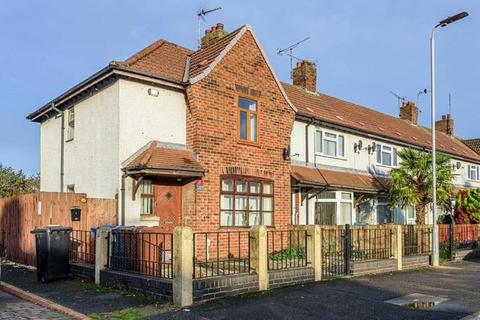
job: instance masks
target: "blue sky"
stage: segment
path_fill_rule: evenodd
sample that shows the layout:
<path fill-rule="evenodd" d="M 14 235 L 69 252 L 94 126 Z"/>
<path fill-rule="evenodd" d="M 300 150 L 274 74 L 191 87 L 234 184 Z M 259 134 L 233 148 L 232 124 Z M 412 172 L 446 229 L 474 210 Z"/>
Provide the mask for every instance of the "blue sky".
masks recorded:
<path fill-rule="evenodd" d="M 39 125 L 25 120 L 27 114 L 103 67 L 111 60 L 122 60 L 160 37 L 190 48 L 195 48 L 197 31 L 195 12 L 201 7 L 208 8 L 223 6 L 222 10 L 207 17 L 207 23 L 202 29 L 221 21 L 229 31 L 247 23 L 252 25 L 280 79 L 289 81 L 289 59 L 276 55 L 276 50 L 309 36 L 312 38 L 296 50 L 296 56 L 313 60 L 318 64 L 318 91 L 355 102 L 397 116 L 397 101 L 389 92 L 394 91 L 415 101 L 418 90 L 429 88 L 429 34 L 432 26 L 442 18 L 464 10 L 470 12 L 470 17 L 439 31 L 437 37 L 437 116 L 448 112 L 448 93 L 452 93 L 452 113 L 456 122 L 455 134 L 465 138 L 480 136 L 479 88 L 480 24 L 480 3 L 472 0 L 419 0 L 271 1 L 159 1 L 123 0 L 41 1 L 5 0 L 0 10 L 0 134 L 0 163 L 19 169 L 31 174 L 39 171 Z M 429 124 L 429 97 L 423 94 L 420 98 L 420 123 Z"/>

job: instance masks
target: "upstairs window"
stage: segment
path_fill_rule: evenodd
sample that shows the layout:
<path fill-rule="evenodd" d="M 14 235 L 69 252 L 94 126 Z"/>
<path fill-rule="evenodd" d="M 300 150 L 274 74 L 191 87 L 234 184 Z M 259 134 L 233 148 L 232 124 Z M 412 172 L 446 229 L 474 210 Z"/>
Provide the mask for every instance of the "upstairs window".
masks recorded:
<path fill-rule="evenodd" d="M 321 155 L 336 157 L 345 157 L 345 140 L 343 135 L 317 129 L 315 131 L 315 153 Z"/>
<path fill-rule="evenodd" d="M 243 227 L 257 225 L 273 226 L 273 182 L 266 180 L 259 180 L 254 178 L 237 176 L 230 176 L 221 178 L 220 211 L 220 222 L 221 226 L 232 226 Z"/>
<path fill-rule="evenodd" d="M 475 165 L 468 165 L 468 179 L 471 180 L 479 180 L 479 166 Z"/>
<path fill-rule="evenodd" d="M 73 107 L 69 109 L 67 113 L 67 141 L 70 141 L 74 139 L 75 121 L 75 112 L 74 107 Z"/>
<path fill-rule="evenodd" d="M 258 122 L 257 113 L 257 101 L 241 97 L 239 97 L 238 99 L 239 137 L 240 141 L 247 142 L 256 143 L 258 138 L 258 130 L 257 126 Z"/>
<path fill-rule="evenodd" d="M 397 148 L 379 144 L 377 144 L 376 151 L 376 160 L 377 164 L 378 164 L 391 167 L 395 167 L 398 165 L 397 154 Z"/>

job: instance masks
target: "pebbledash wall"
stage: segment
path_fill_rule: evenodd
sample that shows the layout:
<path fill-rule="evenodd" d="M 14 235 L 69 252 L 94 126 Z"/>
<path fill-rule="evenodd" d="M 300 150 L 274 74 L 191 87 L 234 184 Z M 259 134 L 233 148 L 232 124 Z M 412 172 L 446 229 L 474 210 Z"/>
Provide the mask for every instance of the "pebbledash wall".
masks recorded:
<path fill-rule="evenodd" d="M 218 230 L 220 223 L 219 207 L 220 177 L 224 174 L 236 174 L 271 179 L 274 183 L 274 226 L 280 229 L 290 224 L 290 160 L 283 160 L 282 149 L 289 146 L 294 116 L 294 111 L 285 99 L 266 60 L 251 33 L 247 31 L 238 41 L 208 76 L 186 88 L 189 107 L 187 114 L 187 144 L 198 154 L 200 163 L 206 170 L 204 180 L 204 190 L 196 193 L 196 207 L 195 214 L 184 214 L 185 225 L 190 226 L 196 231 L 208 231 Z M 239 130 L 238 125 L 237 100 L 240 95 L 257 101 L 258 115 L 258 144 L 252 145 L 239 143 L 238 134 Z M 246 90 L 258 92 L 257 96 L 246 95 L 239 91 Z"/>
<path fill-rule="evenodd" d="M 113 199 L 118 196 L 119 208 L 121 201 L 120 187 L 121 183 L 121 164 L 139 149 L 152 140 L 166 141 L 174 143 L 186 144 L 186 105 L 184 92 L 122 79 L 118 79 L 111 85 L 73 106 L 75 111 L 75 126 L 74 139 L 67 142 L 68 122 L 68 111 L 65 111 L 64 192 L 68 185 L 74 185 L 76 193 L 85 193 L 88 197 L 109 198 Z M 60 192 L 61 117 L 52 117 L 41 124 L 40 130 L 41 152 L 41 191 Z M 152 222 L 140 221 L 140 201 L 132 201 L 132 197 L 126 196 L 126 225 L 147 225 Z M 128 177 L 126 184 L 126 195 L 131 195 L 132 183 Z M 158 97 L 148 94 L 149 89 L 158 90 Z"/>

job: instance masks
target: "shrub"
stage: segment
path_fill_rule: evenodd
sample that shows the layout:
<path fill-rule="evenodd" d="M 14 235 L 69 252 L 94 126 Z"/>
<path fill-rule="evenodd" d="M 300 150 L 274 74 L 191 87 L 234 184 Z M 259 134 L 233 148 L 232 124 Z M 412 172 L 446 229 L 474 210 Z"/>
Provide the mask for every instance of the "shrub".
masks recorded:
<path fill-rule="evenodd" d="M 467 190 L 463 190 L 458 192 L 456 201 L 455 220 L 456 224 L 476 224 L 480 223 L 480 189 L 469 189 Z"/>
<path fill-rule="evenodd" d="M 292 248 L 287 248 L 279 251 L 273 252 L 270 256 L 271 259 L 275 261 L 287 260 L 294 259 L 302 259 L 306 258 L 306 252 L 304 247 L 290 247 Z"/>

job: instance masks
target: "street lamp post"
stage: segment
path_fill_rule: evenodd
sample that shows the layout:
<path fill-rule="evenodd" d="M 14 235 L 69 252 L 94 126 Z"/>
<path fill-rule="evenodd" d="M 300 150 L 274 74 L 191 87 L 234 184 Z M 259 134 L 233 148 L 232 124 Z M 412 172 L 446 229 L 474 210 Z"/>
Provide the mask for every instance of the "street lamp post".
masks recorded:
<path fill-rule="evenodd" d="M 438 216 L 437 211 L 436 186 L 436 148 L 435 115 L 435 30 L 439 27 L 444 27 L 469 15 L 467 12 L 463 12 L 447 18 L 439 22 L 432 30 L 430 39 L 431 59 L 431 125 L 432 147 L 432 200 L 433 222 L 433 231 L 432 235 L 433 239 L 432 252 L 432 266 L 439 266 L 439 246 L 438 227 L 437 220 Z"/>

